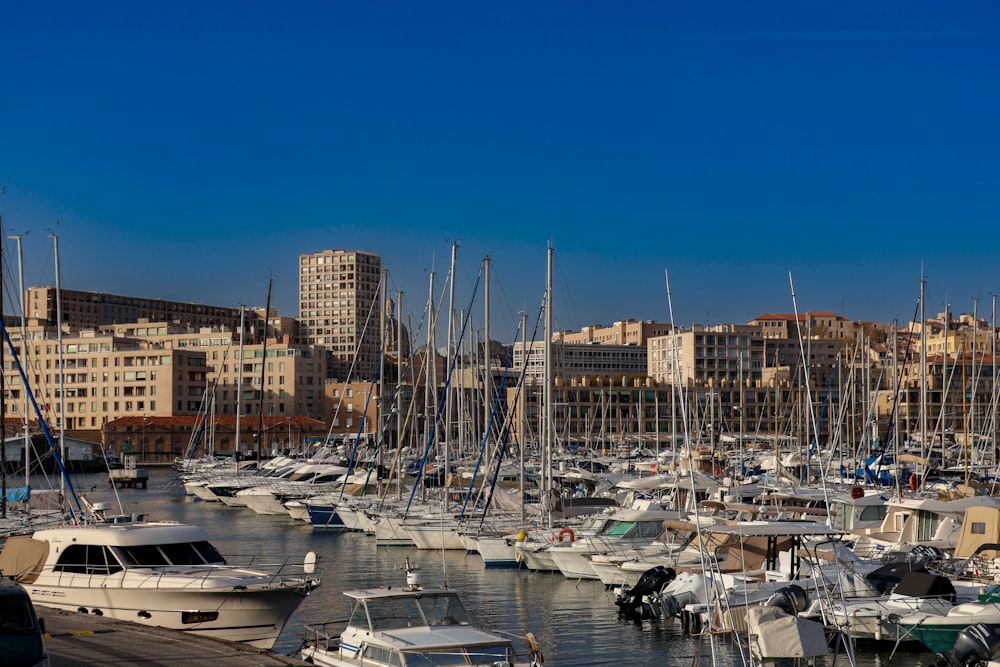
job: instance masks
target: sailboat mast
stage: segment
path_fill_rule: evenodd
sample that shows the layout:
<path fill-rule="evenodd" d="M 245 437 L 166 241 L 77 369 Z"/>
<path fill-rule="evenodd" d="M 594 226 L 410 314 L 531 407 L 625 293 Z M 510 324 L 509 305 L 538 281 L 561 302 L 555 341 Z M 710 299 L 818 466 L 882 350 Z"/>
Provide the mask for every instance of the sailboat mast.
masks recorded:
<path fill-rule="evenodd" d="M 484 322 L 483 326 L 484 332 L 482 367 L 483 379 L 483 435 L 482 442 L 488 443 L 489 434 L 488 430 L 491 418 L 492 402 L 493 393 L 492 388 L 491 359 L 490 323 L 490 278 L 491 258 L 487 256 L 483 259 L 484 267 Z"/>
<path fill-rule="evenodd" d="M 260 390 L 260 401 L 258 409 L 258 427 L 256 445 L 256 457 L 259 461 L 263 449 L 265 433 L 264 426 L 264 410 L 266 386 L 266 378 L 267 358 L 266 354 L 268 334 L 268 328 L 271 294 L 273 279 L 269 276 L 268 289 L 264 313 L 264 321 L 262 345 L 262 352 Z"/>
<path fill-rule="evenodd" d="M 239 454 L 242 450 L 241 415 L 242 414 L 243 382 L 244 346 L 245 310 L 243 304 L 240 305 L 239 340 L 237 375 L 236 408 L 234 461 L 238 460 Z"/>
<path fill-rule="evenodd" d="M 394 458 L 396 462 L 395 481 L 397 499 L 401 499 L 402 460 L 403 438 L 403 420 L 401 400 L 402 396 L 400 390 L 404 380 L 403 373 L 403 362 L 404 356 L 402 332 L 402 308 L 403 290 L 396 290 L 396 312 L 395 327 L 397 350 L 395 410 L 396 424 L 396 452 Z M 407 360 L 407 369 L 409 364 Z"/>
<path fill-rule="evenodd" d="M 552 391 L 552 293 L 552 267 L 554 250 L 550 243 L 547 249 L 547 259 L 545 309 L 545 327 L 543 347 L 544 351 L 544 383 L 543 388 L 544 408 L 542 412 L 543 430 L 542 470 L 543 474 L 547 525 L 551 526 L 553 503 L 549 502 L 549 494 L 552 488 L 552 404 L 553 400 Z"/>
<path fill-rule="evenodd" d="M 54 258 L 56 297 L 57 331 L 58 363 L 59 415 L 59 451 L 61 459 L 66 462 L 65 433 L 65 418 L 66 413 L 65 406 L 64 370 L 63 353 L 63 330 L 62 323 L 60 270 L 58 236 L 51 233 L 54 245 Z M 65 478 L 60 475 L 60 492 L 63 497 L 65 493 Z"/>
<path fill-rule="evenodd" d="M 16 241 L 17 249 L 19 281 L 19 305 L 21 313 L 21 345 L 22 365 L 27 368 L 27 342 L 26 319 L 24 296 L 24 277 L 21 235 L 14 235 L 10 237 Z M 24 475 L 25 487 L 30 487 L 30 471 L 31 443 L 29 423 L 30 405 L 29 388 L 25 385 L 24 390 L 25 394 L 24 401 Z"/>
<path fill-rule="evenodd" d="M 926 307 L 925 280 L 921 271 L 920 290 L 920 311 L 921 333 L 920 364 L 921 381 L 920 400 L 920 422 L 921 444 L 921 456 L 926 459 L 931 452 L 927 438 L 927 413 L 928 409 L 927 400 L 927 330 Z"/>

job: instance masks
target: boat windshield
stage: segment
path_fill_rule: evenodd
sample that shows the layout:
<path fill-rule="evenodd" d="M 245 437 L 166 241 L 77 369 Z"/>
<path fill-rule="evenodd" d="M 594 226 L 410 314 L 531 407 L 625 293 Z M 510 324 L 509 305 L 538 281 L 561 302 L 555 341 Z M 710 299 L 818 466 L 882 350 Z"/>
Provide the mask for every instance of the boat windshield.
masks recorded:
<path fill-rule="evenodd" d="M 654 538 L 660 535 L 664 530 L 661 519 L 650 521 L 629 521 L 611 520 L 602 532 L 603 536 L 614 538 Z"/>
<path fill-rule="evenodd" d="M 139 545 L 124 547 L 111 547 L 119 562 L 126 566 L 135 567 L 157 567 L 171 565 L 208 565 L 225 564 L 225 560 L 214 547 L 207 540 L 198 542 L 186 543 Z"/>
<path fill-rule="evenodd" d="M 404 652 L 405 663 L 406 667 L 435 667 L 455 665 L 486 665 L 509 664 L 510 658 L 506 644 L 490 646 L 478 646 L 467 648 L 445 649 L 439 649 L 432 652 Z"/>
<path fill-rule="evenodd" d="M 450 625 L 469 625 L 470 619 L 457 594 L 435 594 L 395 598 L 378 598 L 367 600 L 364 605 L 371 630 L 382 631 L 410 627 Z M 365 627 L 364 611 L 360 606 L 355 612 L 350 624 Z"/>

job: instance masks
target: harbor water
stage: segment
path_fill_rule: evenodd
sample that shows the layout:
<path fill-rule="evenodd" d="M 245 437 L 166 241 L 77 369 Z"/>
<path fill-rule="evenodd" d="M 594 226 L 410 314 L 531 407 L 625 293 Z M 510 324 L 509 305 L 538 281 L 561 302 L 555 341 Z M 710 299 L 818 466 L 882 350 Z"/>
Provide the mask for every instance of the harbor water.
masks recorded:
<path fill-rule="evenodd" d="M 199 501 L 185 494 L 172 469 L 151 469 L 147 489 L 111 489 L 106 474 L 76 475 L 73 487 L 92 502 L 111 501 L 127 514 L 141 513 L 149 520 L 171 520 L 199 525 L 206 529 L 217 548 L 231 562 L 280 562 L 288 558 L 300 559 L 313 550 L 319 558 L 318 571 L 325 572 L 321 586 L 310 594 L 291 618 L 274 648 L 276 653 L 295 654 L 304 639 L 304 625 L 347 617 L 349 608 L 344 589 L 405 584 L 404 562 L 407 558 L 422 569 L 425 586 L 446 585 L 459 591 L 471 613 L 485 628 L 521 636 L 532 631 L 541 642 L 547 666 L 626 665 L 675 667 L 712 664 L 712 652 L 718 665 L 740 665 L 740 652 L 729 642 L 686 636 L 678 619 L 664 619 L 636 622 L 618 618 L 615 595 L 598 581 L 570 581 L 558 573 L 539 573 L 521 569 L 486 568 L 478 555 L 455 551 L 432 551 L 401 547 L 376 547 L 374 539 L 359 533 L 333 533 L 313 530 L 311 525 L 283 516 L 263 516 L 248 510 Z M 928 667 L 937 661 L 933 654 L 918 649 L 885 647 L 858 647 L 855 660 L 861 667 L 879 667 L 890 664 Z M 817 661 L 818 665 L 851 665 L 844 652 Z"/>

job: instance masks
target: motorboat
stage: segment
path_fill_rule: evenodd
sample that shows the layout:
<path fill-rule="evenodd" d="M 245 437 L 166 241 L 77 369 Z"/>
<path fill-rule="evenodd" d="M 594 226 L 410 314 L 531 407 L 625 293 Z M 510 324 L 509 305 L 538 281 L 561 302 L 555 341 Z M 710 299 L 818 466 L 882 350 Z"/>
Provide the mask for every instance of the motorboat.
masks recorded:
<path fill-rule="evenodd" d="M 210 542 L 206 531 L 197 526 L 172 522 L 138 522 L 124 521 L 60 526 L 37 530 L 31 535 L 9 537 L 0 553 L 0 572 L 15 579 L 26 589 L 34 604 L 173 629 L 270 650 L 290 617 L 309 593 L 321 583 L 315 572 L 315 554 L 310 552 L 302 562 L 248 567 L 229 564 Z"/>
<path fill-rule="evenodd" d="M 406 560 L 406 586 L 347 590 L 343 594 L 351 599 L 352 614 L 344 627 L 342 621 L 306 625 L 306 638 L 299 657 L 307 662 L 328 667 L 401 667 L 449 665 L 503 665 L 507 667 L 540 667 L 544 658 L 532 633 L 524 636 L 527 646 L 525 657 L 517 655 L 511 637 L 486 631 L 475 625 L 455 589 L 423 587 L 421 571 Z"/>

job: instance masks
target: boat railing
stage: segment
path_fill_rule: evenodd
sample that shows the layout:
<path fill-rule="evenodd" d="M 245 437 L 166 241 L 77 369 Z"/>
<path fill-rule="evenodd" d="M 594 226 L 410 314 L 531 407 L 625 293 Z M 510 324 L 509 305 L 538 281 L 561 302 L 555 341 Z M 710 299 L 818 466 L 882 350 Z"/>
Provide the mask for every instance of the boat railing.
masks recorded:
<path fill-rule="evenodd" d="M 248 590 L 251 586 L 255 589 L 298 589 L 307 594 L 320 583 L 321 576 L 309 571 L 303 561 L 289 557 L 279 563 L 261 563 L 252 565 L 211 564 L 161 565 L 152 566 L 60 563 L 31 566 L 19 574 L 18 579 L 36 581 L 43 578 L 37 583 L 47 585 L 98 586 L 102 588 L 148 588 L 153 589 L 174 588 L 208 590 L 217 589 Z"/>
<path fill-rule="evenodd" d="M 336 619 L 303 625 L 304 632 L 303 643 L 307 645 L 319 646 L 328 651 L 338 649 L 340 640 L 340 631 L 349 623 L 350 619 Z"/>

